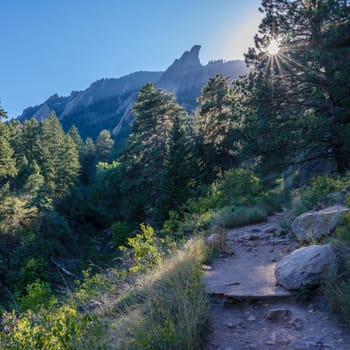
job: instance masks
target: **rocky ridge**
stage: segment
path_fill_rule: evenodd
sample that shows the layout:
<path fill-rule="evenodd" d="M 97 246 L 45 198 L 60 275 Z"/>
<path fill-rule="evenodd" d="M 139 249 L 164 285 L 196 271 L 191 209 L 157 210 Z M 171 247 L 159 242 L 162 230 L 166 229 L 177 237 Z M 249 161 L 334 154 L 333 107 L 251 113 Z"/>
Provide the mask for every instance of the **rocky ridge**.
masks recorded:
<path fill-rule="evenodd" d="M 191 50 L 187 51 L 164 72 L 151 72 L 143 71 L 130 74 L 117 79 L 102 79 L 95 82 L 88 88 L 82 91 L 73 91 L 69 96 L 61 97 L 56 94 L 47 99 L 43 104 L 26 108 L 18 119 L 22 121 L 34 117 L 39 120 L 46 119 L 51 111 L 55 111 L 66 131 L 73 125 L 77 126 L 83 137 L 96 137 L 102 129 L 110 130 L 116 138 L 127 137 L 133 118 L 131 110 L 139 89 L 146 83 L 153 82 L 156 86 L 175 94 L 179 103 L 183 105 L 186 110 L 191 111 L 196 107 L 196 99 L 200 94 L 202 88 L 211 77 L 219 73 L 234 79 L 248 71 L 243 61 L 231 61 L 225 62 L 221 60 L 210 62 L 206 65 L 201 64 L 199 57 L 200 45 L 195 45 Z"/>

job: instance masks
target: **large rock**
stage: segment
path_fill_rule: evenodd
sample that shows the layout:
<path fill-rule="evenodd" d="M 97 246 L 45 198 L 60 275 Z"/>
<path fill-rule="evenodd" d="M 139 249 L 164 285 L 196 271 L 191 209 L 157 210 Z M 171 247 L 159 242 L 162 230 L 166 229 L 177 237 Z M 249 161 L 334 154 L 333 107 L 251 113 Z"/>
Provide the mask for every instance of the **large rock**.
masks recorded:
<path fill-rule="evenodd" d="M 303 214 L 296 218 L 292 224 L 292 230 L 295 235 L 299 241 L 310 241 L 317 240 L 324 236 L 329 235 L 333 231 L 340 220 L 341 215 L 350 210 L 343 206 L 337 205 L 318 211 L 313 211 L 307 212 Z"/>
<path fill-rule="evenodd" d="M 338 264 L 337 263 L 337 257 L 332 245 L 328 244 L 324 245 L 314 245 L 298 249 L 286 256 L 278 262 L 275 268 L 275 274 L 278 285 L 281 285 L 288 290 L 293 290 L 318 285 L 322 280 L 327 279 L 330 274 L 336 273 Z"/>

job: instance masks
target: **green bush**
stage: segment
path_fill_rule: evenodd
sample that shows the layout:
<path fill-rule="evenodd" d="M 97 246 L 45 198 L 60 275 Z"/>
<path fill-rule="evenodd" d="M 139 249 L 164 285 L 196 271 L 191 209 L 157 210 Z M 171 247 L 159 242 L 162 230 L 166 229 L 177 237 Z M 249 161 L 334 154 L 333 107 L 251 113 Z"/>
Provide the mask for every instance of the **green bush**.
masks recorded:
<path fill-rule="evenodd" d="M 118 221 L 112 225 L 112 233 L 113 243 L 115 247 L 118 247 L 124 244 L 125 244 L 126 240 L 132 235 L 132 229 L 130 225 L 126 222 L 122 221 Z"/>
<path fill-rule="evenodd" d="M 157 237 L 154 230 L 151 226 L 144 224 L 140 224 L 140 230 L 135 237 L 128 238 L 127 242 L 129 248 L 121 246 L 120 249 L 129 258 L 125 259 L 130 262 L 129 271 L 131 272 L 135 272 L 139 271 L 144 272 L 148 269 L 152 267 L 160 265 L 165 255 L 165 245 L 166 241 Z"/>
<path fill-rule="evenodd" d="M 240 227 L 245 225 L 258 223 L 264 221 L 268 215 L 272 214 L 272 211 L 266 206 L 257 206 L 243 207 L 245 206 L 237 207 L 225 207 L 219 210 L 213 215 L 212 222 L 213 224 L 218 225 L 229 228 Z"/>
<path fill-rule="evenodd" d="M 323 291 L 329 302 L 331 309 L 339 315 L 340 315 L 343 320 L 350 325 L 350 213 L 348 213 L 343 216 L 343 223 L 336 230 L 336 238 L 333 242 L 338 252 L 340 267 L 337 275 L 333 276 L 333 278 L 325 283 L 323 287 Z"/>
<path fill-rule="evenodd" d="M 2 319 L 2 331 L 0 331 L 0 349 L 17 350 L 21 349 L 26 350 L 83 350 L 104 349 L 105 331 L 104 325 L 96 316 L 79 314 L 75 308 L 71 306 L 66 305 L 56 308 L 42 308 L 38 312 L 28 311 L 17 316 L 15 312 L 11 313 L 4 313 Z"/>
<path fill-rule="evenodd" d="M 320 177 L 313 178 L 310 186 L 294 191 L 293 196 L 293 208 L 296 215 L 298 215 L 302 213 L 324 205 L 328 205 L 327 200 L 327 195 L 333 192 L 339 191 L 345 186 L 344 182 L 339 179 L 328 176 L 318 176 Z"/>
<path fill-rule="evenodd" d="M 31 310 L 36 311 L 40 309 L 40 307 L 54 305 L 58 300 L 52 295 L 51 290 L 49 283 L 39 280 L 35 280 L 37 281 L 31 283 L 27 285 L 25 294 L 19 297 L 18 305 L 21 312 L 22 311 Z"/>

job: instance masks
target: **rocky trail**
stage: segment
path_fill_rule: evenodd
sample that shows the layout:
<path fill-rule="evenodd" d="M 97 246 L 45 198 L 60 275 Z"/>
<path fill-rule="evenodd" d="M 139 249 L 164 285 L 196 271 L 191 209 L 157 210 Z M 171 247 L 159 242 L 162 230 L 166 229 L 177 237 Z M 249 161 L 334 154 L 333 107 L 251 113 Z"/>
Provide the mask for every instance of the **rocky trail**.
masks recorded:
<path fill-rule="evenodd" d="M 205 283 L 210 302 L 210 323 L 211 333 L 208 341 L 207 350 L 237 350 L 254 349 L 261 350 L 270 349 L 321 350 L 325 349 L 344 350 L 350 350 L 350 333 L 348 329 L 337 321 L 335 317 L 328 312 L 325 304 L 321 298 L 313 297 L 311 302 L 298 302 L 293 294 L 281 287 L 277 286 L 274 271 L 276 264 L 282 257 L 297 249 L 297 241 L 279 235 L 280 231 L 279 223 L 282 215 L 274 215 L 268 219 L 266 223 L 248 226 L 231 230 L 227 233 L 226 242 L 226 254 L 214 261 L 212 265 L 205 268 Z"/>

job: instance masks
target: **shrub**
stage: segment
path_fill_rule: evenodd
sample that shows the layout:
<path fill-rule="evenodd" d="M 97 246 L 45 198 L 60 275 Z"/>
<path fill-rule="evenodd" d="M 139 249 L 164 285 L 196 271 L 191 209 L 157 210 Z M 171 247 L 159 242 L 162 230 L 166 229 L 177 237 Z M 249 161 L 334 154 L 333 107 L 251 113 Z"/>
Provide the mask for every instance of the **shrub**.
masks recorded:
<path fill-rule="evenodd" d="M 14 313 L 5 313 L 2 318 L 3 331 L 0 332 L 0 348 L 11 350 L 26 349 L 67 350 L 78 350 L 106 349 L 103 346 L 105 332 L 103 323 L 99 321 L 97 317 L 90 315 L 80 315 L 75 308 L 71 306 L 66 305 L 56 308 L 43 308 L 37 312 L 29 311 L 18 316 Z"/>
<path fill-rule="evenodd" d="M 328 300 L 329 303 L 332 310 L 337 313 L 350 325 L 350 213 L 346 213 L 343 218 L 343 224 L 336 229 L 336 238 L 333 242 L 340 258 L 340 268 L 338 274 L 326 283 L 323 287 L 323 291 Z"/>
<path fill-rule="evenodd" d="M 118 247 L 126 242 L 127 238 L 131 236 L 132 230 L 131 226 L 126 222 L 122 221 L 118 221 L 112 225 L 112 233 L 113 243 L 115 247 Z"/>
<path fill-rule="evenodd" d="M 341 190 L 344 185 L 341 180 L 333 178 L 329 176 L 318 176 L 320 177 L 313 178 L 309 187 L 301 189 L 294 191 L 293 196 L 293 208 L 296 215 L 298 215 L 309 210 L 325 205 L 327 201 L 327 195 L 333 192 Z"/>
<path fill-rule="evenodd" d="M 54 305 L 58 300 L 52 295 L 51 290 L 49 283 L 39 280 L 35 280 L 37 281 L 31 283 L 27 285 L 26 290 L 26 294 L 19 297 L 19 303 L 18 301 L 20 311 L 25 311 L 29 309 L 35 311 L 39 310 L 43 306 L 50 306 Z"/>
<path fill-rule="evenodd" d="M 128 238 L 127 242 L 128 242 L 129 249 L 125 247 L 120 247 L 120 249 L 126 253 L 124 254 L 128 256 L 127 260 L 131 262 L 132 266 L 128 267 L 130 272 L 135 272 L 140 271 L 144 272 L 151 267 L 160 265 L 164 257 L 164 250 L 165 240 L 157 237 L 154 230 L 151 226 L 144 224 L 140 224 L 140 232 L 136 234 L 136 237 Z"/>
<path fill-rule="evenodd" d="M 225 207 L 217 211 L 214 215 L 212 221 L 216 225 L 221 225 L 228 228 L 240 227 L 245 225 L 258 223 L 264 221 L 269 214 L 271 214 L 271 210 L 265 206 L 253 206 L 247 207 L 241 206 L 243 207 Z"/>

